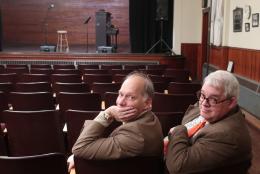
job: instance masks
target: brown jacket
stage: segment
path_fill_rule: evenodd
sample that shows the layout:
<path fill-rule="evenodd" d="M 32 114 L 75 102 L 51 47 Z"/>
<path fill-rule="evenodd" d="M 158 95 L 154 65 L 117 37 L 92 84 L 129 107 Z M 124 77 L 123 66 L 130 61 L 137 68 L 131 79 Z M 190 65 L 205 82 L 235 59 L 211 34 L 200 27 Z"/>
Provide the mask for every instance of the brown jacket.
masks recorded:
<path fill-rule="evenodd" d="M 182 125 L 176 127 L 171 135 L 166 158 L 166 164 L 168 169 L 171 174 L 207 173 L 212 173 L 222 168 L 232 166 L 239 167 L 241 163 L 247 162 L 251 160 L 251 140 L 246 126 L 244 117 L 239 107 L 237 107 L 223 119 L 215 123 L 207 125 L 203 128 L 190 140 L 187 135 L 187 129 Z M 199 116 L 199 110 L 198 106 L 190 106 L 182 122 L 184 124 Z"/>
<path fill-rule="evenodd" d="M 108 138 L 100 138 L 104 131 L 105 127 L 96 121 L 90 120 L 85 121 L 83 130 L 80 135 L 78 139 L 74 145 L 72 151 L 75 156 L 80 157 L 87 159 L 116 159 L 137 156 L 161 156 L 163 147 L 163 136 L 161 126 L 159 120 L 150 110 L 142 115 L 136 120 L 123 124 L 117 128 L 112 132 Z"/>

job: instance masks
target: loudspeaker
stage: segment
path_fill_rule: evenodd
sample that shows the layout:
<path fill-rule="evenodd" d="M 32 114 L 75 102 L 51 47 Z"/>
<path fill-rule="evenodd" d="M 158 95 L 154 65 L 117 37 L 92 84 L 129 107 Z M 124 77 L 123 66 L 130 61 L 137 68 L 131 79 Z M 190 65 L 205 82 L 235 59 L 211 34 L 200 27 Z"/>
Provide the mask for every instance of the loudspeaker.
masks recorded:
<path fill-rule="evenodd" d="M 55 52 L 56 50 L 56 46 L 50 45 L 42 45 L 44 46 L 40 46 L 40 51 L 43 52 Z"/>
<path fill-rule="evenodd" d="M 168 20 L 168 0 L 157 0 L 156 3 L 157 1 L 156 16 L 156 20 Z"/>

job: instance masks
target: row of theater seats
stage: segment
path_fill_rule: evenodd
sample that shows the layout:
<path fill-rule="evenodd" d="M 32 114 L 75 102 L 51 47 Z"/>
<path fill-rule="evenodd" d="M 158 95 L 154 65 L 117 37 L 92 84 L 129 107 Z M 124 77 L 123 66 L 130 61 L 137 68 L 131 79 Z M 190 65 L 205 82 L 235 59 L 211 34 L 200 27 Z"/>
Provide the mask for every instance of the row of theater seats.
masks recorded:
<path fill-rule="evenodd" d="M 66 173 L 66 155 L 71 153 L 70 150 L 77 138 L 81 130 L 82 125 L 86 119 L 93 119 L 101 109 L 101 100 L 104 100 L 106 108 L 115 103 L 118 93 L 106 92 L 103 97 L 100 94 L 87 92 L 71 93 L 67 91 L 57 90 L 59 83 L 65 83 L 48 81 L 47 83 L 51 85 L 52 90 L 56 88 L 56 99 L 55 101 L 52 92 L 38 92 L 38 96 L 30 102 L 26 95 L 20 95 L 19 99 L 11 99 L 16 92 L 6 92 L 0 93 L 1 114 L 0 119 L 7 129 L 6 133 L 0 133 L 0 148 L 2 143 L 4 151 L 0 153 L 9 155 L 14 157 L 8 157 L 0 158 L 0 170 L 8 174 L 8 172 L 14 174 L 16 168 L 19 172 L 19 167 L 18 162 L 23 161 L 21 166 L 24 167 L 27 165 L 31 166 L 32 172 L 36 173 L 47 172 L 38 168 L 41 168 L 37 162 L 41 163 L 41 166 L 51 166 L 51 172 L 60 173 Z M 151 157 L 138 157 L 134 158 L 111 161 L 91 161 L 80 159 L 75 159 L 77 174 L 88 173 L 131 173 L 162 173 L 163 169 L 162 159 Z M 153 102 L 153 110 L 156 114 L 161 122 L 164 135 L 166 136 L 170 128 L 176 125 L 180 124 L 184 112 L 189 104 L 196 103 L 196 98 L 193 90 L 192 94 L 170 94 L 156 93 Z M 34 110 L 32 106 L 43 104 L 45 100 L 39 96 L 43 94 L 49 97 L 46 101 L 46 107 L 39 107 Z M 104 136 L 106 136 L 116 127 L 121 124 L 115 121 L 106 132 Z M 15 89 L 20 82 L 16 81 L 11 83 Z M 62 130 L 64 121 L 66 124 L 66 133 Z M 87 88 L 93 90 L 94 83 Z M 32 159 L 35 162 L 25 164 Z M 15 169 L 10 165 L 16 163 Z M 46 159 L 50 163 L 43 164 Z M 126 167 L 130 164 L 136 167 Z M 65 75 L 63 75 L 66 80 L 69 78 Z M 51 152 L 55 152 L 55 154 L 46 154 Z M 115 162 L 121 166 L 113 165 Z M 58 109 L 55 110 L 57 104 L 59 105 Z M 8 107 L 12 104 L 12 110 Z M 13 103 L 19 101 L 18 105 Z M 163 75 L 156 75 L 162 78 Z M 21 78 L 21 74 L 17 79 Z M 50 79 L 53 76 L 49 75 Z M 46 82 L 37 82 L 40 83 L 46 83 Z M 7 95 L 4 93 L 10 93 Z M 26 156 L 33 155 L 30 157 Z"/>

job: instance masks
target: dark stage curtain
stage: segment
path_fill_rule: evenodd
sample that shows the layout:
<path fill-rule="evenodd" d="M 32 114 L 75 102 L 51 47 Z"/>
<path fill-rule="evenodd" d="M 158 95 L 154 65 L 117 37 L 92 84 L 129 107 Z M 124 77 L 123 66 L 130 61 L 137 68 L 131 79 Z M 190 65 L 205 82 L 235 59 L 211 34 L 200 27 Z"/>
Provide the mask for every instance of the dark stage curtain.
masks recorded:
<path fill-rule="evenodd" d="M 160 25 L 162 21 L 163 27 L 163 32 L 162 37 L 171 49 L 172 47 L 172 35 L 173 13 L 173 0 L 168 0 L 168 20 L 163 20 L 161 21 L 156 19 L 156 15 L 157 3 L 158 0 L 130 0 L 129 3 L 130 32 L 131 52 L 134 53 L 146 53 L 160 38 L 160 33 L 161 29 Z M 149 53 L 158 53 L 167 51 L 166 45 L 160 43 Z"/>

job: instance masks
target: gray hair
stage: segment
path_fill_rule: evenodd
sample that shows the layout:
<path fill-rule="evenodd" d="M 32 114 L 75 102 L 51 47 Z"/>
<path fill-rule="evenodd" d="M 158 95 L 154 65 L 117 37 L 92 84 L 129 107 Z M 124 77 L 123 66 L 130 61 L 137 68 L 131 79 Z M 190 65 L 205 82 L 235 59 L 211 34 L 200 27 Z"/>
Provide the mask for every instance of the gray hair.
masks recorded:
<path fill-rule="evenodd" d="M 239 94 L 239 83 L 236 77 L 231 73 L 227 71 L 221 70 L 217 70 L 217 71 L 210 73 L 204 80 L 203 84 L 205 84 L 210 85 L 214 87 L 223 89 L 224 90 L 224 94 L 227 98 L 236 97 L 238 100 Z"/>
<path fill-rule="evenodd" d="M 153 83 L 148 75 L 142 72 L 136 71 L 134 71 L 130 73 L 126 76 L 125 80 L 131 77 L 136 76 L 140 77 L 144 79 L 144 91 L 142 92 L 144 97 L 146 98 L 148 97 L 153 98 L 154 94 L 154 87 Z"/>

